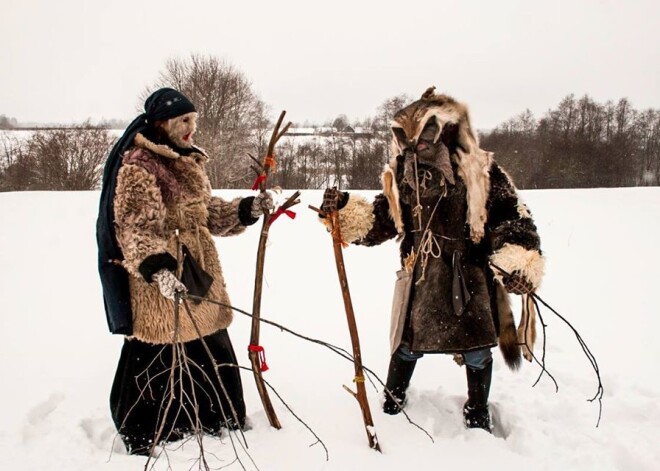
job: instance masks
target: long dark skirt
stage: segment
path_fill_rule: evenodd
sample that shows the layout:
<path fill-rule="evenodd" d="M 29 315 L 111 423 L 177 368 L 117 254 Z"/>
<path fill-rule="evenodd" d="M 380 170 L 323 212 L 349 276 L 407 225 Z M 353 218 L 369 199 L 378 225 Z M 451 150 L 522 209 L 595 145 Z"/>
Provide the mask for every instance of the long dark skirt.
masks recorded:
<path fill-rule="evenodd" d="M 222 427 L 236 428 L 243 427 L 245 420 L 245 409 L 241 380 L 238 368 L 229 366 L 219 367 L 222 387 L 218 382 L 213 365 L 201 341 L 197 340 L 179 344 L 188 361 L 177 361 L 172 376 L 173 345 L 153 345 L 133 339 L 126 339 L 123 346 L 110 397 L 110 406 L 113 420 L 130 453 L 142 454 L 148 452 L 162 427 L 158 443 L 178 440 L 195 431 L 218 435 Z M 227 330 L 222 330 L 203 338 L 218 364 L 238 364 Z"/>

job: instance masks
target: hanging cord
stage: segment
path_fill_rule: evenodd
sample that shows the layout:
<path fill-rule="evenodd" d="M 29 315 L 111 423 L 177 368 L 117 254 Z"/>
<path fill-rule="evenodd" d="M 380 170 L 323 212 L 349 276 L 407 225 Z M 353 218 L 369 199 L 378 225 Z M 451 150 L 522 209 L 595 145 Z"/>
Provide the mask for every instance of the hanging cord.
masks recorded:
<path fill-rule="evenodd" d="M 426 183 L 432 181 L 432 175 L 431 171 L 427 169 L 422 174 L 422 182 L 418 185 L 424 190 L 428 190 L 429 188 Z M 440 180 L 441 182 L 442 184 L 442 180 Z"/>
<path fill-rule="evenodd" d="M 442 254 L 442 248 L 440 242 L 440 236 L 435 235 L 428 227 L 423 234 L 421 241 L 420 240 L 419 254 L 421 258 L 422 273 L 420 279 L 415 283 L 418 285 L 425 281 L 425 274 L 428 263 L 429 256 L 430 256 L 436 259 L 440 258 Z"/>
<path fill-rule="evenodd" d="M 442 248 L 439 239 L 445 237 L 436 235 L 430 230 L 430 225 L 434 215 L 444 194 L 438 198 L 438 199 L 430 215 L 420 242 L 420 246 L 418 256 L 415 257 L 412 267 L 411 272 L 414 270 L 414 266 L 421 255 L 422 263 L 422 274 L 419 280 L 414 284 L 418 285 L 425 280 L 425 273 L 429 256 L 432 256 L 437 259 L 442 255 Z"/>
<path fill-rule="evenodd" d="M 422 208 L 420 200 L 419 184 L 418 171 L 417 159 L 417 155 L 415 152 L 414 157 L 414 162 L 415 184 L 416 200 L 417 204 L 413 209 L 413 214 L 417 216 L 418 222 L 418 229 L 421 229 L 422 225 L 421 214 Z"/>
<path fill-rule="evenodd" d="M 569 327 L 577 339 L 580 346 L 595 372 L 598 382 L 597 391 L 593 398 L 587 400 L 591 402 L 598 400 L 599 406 L 598 418 L 596 427 L 599 426 L 602 415 L 602 400 L 604 393 L 604 389 L 601 378 L 600 370 L 595 357 L 592 353 L 579 333 L 566 318 L 561 315 L 553 308 L 534 292 L 529 293 L 533 300 L 543 328 L 543 335 L 544 339 L 543 344 L 542 370 L 541 374 L 534 385 L 538 383 L 541 375 L 545 372 L 552 378 L 556 386 L 556 382 L 549 374 L 545 368 L 545 324 L 541 316 L 538 301 L 546 307 L 552 312 Z M 491 262 L 490 265 L 495 268 L 504 275 L 511 276 L 511 274 Z"/>
<path fill-rule="evenodd" d="M 447 186 L 441 176 L 439 183 L 443 190 L 436 203 L 428 219 L 421 238 L 418 254 L 413 256 L 413 260 L 411 264 L 411 272 L 421 255 L 422 272 L 421 277 L 414 283 L 418 285 L 425 281 L 425 275 L 429 257 L 430 256 L 436 259 L 440 258 L 442 253 L 442 246 L 440 239 L 447 237 L 435 234 L 430 230 L 430 225 L 441 200 L 447 195 Z M 427 183 L 433 180 L 433 176 L 430 170 L 424 170 L 421 176 L 421 184 L 418 167 L 417 154 L 414 154 L 413 167 L 414 169 L 416 205 L 413 209 L 413 216 L 417 218 L 419 227 L 416 231 L 422 230 L 422 208 L 420 194 L 420 187 L 425 190 L 428 189 Z M 407 182 L 410 186 L 410 181 L 406 179 Z"/>

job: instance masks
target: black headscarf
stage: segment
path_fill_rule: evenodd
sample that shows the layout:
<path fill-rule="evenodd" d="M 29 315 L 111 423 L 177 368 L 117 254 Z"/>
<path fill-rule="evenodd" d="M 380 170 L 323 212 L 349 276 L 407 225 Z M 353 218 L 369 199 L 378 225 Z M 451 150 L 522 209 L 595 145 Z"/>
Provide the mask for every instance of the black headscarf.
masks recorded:
<path fill-rule="evenodd" d="M 104 169 L 96 231 L 98 250 L 98 266 L 102 284 L 105 309 L 109 328 L 112 333 L 127 335 L 132 335 L 132 317 L 128 273 L 118 262 L 124 259 L 116 238 L 114 223 L 114 203 L 117 175 L 122 163 L 122 157 L 125 151 L 132 146 L 136 134 L 141 133 L 152 135 L 156 132 L 154 125 L 156 121 L 163 121 L 196 111 L 194 106 L 186 96 L 171 88 L 161 88 L 149 96 L 145 102 L 145 112 L 134 119 L 110 151 Z"/>

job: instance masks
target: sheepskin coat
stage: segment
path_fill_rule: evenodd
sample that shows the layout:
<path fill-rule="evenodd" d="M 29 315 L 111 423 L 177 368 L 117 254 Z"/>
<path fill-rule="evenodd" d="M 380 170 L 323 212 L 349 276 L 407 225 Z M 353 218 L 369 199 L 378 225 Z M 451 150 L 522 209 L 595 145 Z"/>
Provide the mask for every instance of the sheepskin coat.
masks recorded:
<path fill-rule="evenodd" d="M 116 237 L 125 259 L 120 262 L 129 273 L 130 297 L 133 316 L 133 337 L 152 344 L 160 344 L 190 341 L 225 328 L 232 322 L 232 311 L 228 308 L 205 302 L 189 304 L 199 332 L 182 307 L 176 323 L 174 302 L 162 296 L 156 283 L 152 282 L 152 275 L 163 268 L 170 269 L 180 277 L 184 245 L 200 267 L 214 279 L 206 296 L 227 305 L 230 304 L 217 251 L 212 236 L 230 236 L 243 232 L 246 225 L 254 222 L 249 210 L 252 198 L 227 201 L 211 195 L 211 188 L 205 169 L 206 155 L 196 148 L 184 155 L 165 143 L 157 143 L 137 133 L 133 146 L 123 155 L 123 162 L 118 174 L 114 205 Z"/>
<path fill-rule="evenodd" d="M 489 265 L 489 261 L 510 272 L 518 270 L 537 288 L 540 283 L 543 267 L 539 238 L 530 213 L 518 197 L 513 183 L 487 152 L 483 154 L 487 160 L 483 173 L 465 169 L 478 161 L 460 162 L 470 157 L 454 153 L 451 160 L 454 183 L 446 181 L 438 169 L 419 167 L 419 174 L 424 176 L 418 199 L 416 191 L 404 176 L 405 158 L 400 155 L 388 164 L 382 177 L 384 188 L 372 203 L 352 193 L 345 207 L 339 210 L 340 229 L 345 242 L 366 246 L 374 246 L 399 236 L 402 271 L 410 275 L 412 281 L 402 319 L 392 319 L 392 327 L 402 330 L 392 335 L 394 351 L 401 343 L 417 353 L 459 353 L 497 345 L 503 315 L 508 326 L 509 341 L 515 345 L 515 332 L 507 295 L 500 281 Z M 470 213 L 484 215 L 471 218 Z M 419 215 L 413 210 L 419 206 Z M 480 208 L 476 202 L 484 201 Z"/>

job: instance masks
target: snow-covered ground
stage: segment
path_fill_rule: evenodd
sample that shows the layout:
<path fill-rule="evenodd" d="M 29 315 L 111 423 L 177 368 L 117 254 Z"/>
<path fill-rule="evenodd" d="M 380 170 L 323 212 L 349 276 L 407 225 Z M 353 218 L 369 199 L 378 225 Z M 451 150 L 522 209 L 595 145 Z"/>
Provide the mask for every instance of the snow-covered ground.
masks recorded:
<path fill-rule="evenodd" d="M 261 334 L 271 369 L 264 375 L 300 417 L 320 436 L 329 449 L 329 459 L 307 430 L 273 397 L 283 429 L 277 431 L 267 424 L 250 372 L 242 373 L 251 429 L 245 433 L 251 458 L 260 470 L 488 470 L 657 470 L 660 462 L 660 378 L 658 371 L 660 318 L 654 298 L 660 286 L 660 249 L 656 241 L 660 230 L 660 187 L 631 189 L 526 191 L 522 193 L 535 215 L 547 260 L 547 273 L 540 295 L 575 325 L 598 360 L 605 390 L 601 425 L 597 429 L 598 404 L 586 401 L 596 393 L 597 380 L 571 331 L 545 308 L 541 312 L 547 325 L 547 366 L 559 384 L 559 392 L 546 376 L 533 388 L 540 367 L 528 363 L 516 374 L 507 369 L 497 351 L 491 399 L 496 434 L 463 429 L 461 415 L 466 389 L 464 373 L 448 356 L 430 355 L 420 361 L 412 383 L 407 409 L 412 419 L 432 434 L 434 442 L 400 416 L 387 416 L 380 411 L 380 393 L 369 387 L 369 398 L 383 454 L 369 450 L 357 402 L 341 388 L 353 379 L 353 365 L 325 349 L 264 325 Z M 3 369 L 0 396 L 0 468 L 8 470 L 141 470 L 146 458 L 126 455 L 116 437 L 108 408 L 108 396 L 123 339 L 107 332 L 96 266 L 95 224 L 98 192 L 56 193 L 0 193 L 0 357 Z M 273 225 L 267 254 L 262 316 L 299 332 L 351 349 L 330 239 L 306 204 L 320 204 L 321 191 L 304 191 L 296 220 L 282 219 Z M 360 331 L 364 363 L 385 379 L 388 359 L 388 331 L 391 294 L 398 257 L 397 245 L 393 241 L 376 248 L 351 247 L 343 251 Z M 216 240 L 233 305 L 250 311 L 258 230 L 254 226 L 241 236 Z M 156 462 L 155 469 L 196 470 L 197 448 L 191 442 Z M 228 439 L 204 441 L 213 468 L 240 469 Z M 246 352 L 251 321 L 238 313 L 229 330 L 242 365 L 249 365 Z M 245 469 L 256 469 L 242 452 Z M 229 199 L 240 192 L 218 192 Z"/>

